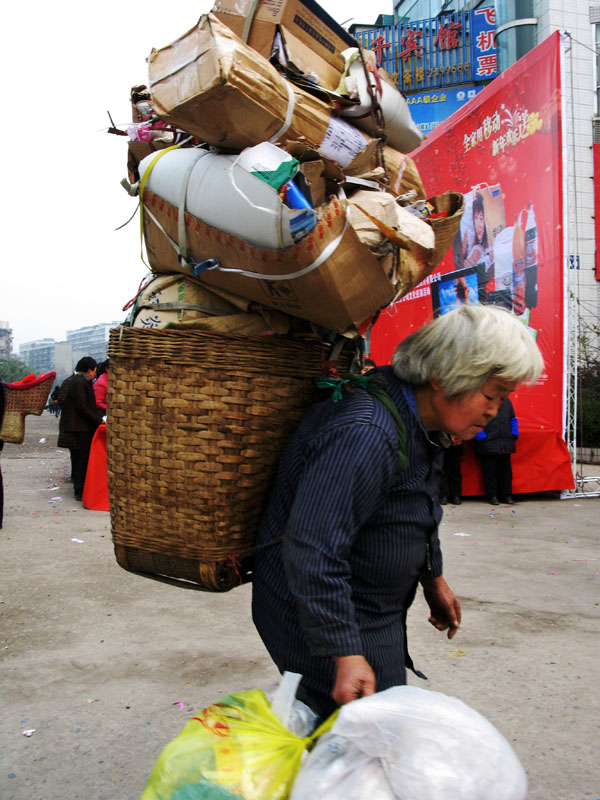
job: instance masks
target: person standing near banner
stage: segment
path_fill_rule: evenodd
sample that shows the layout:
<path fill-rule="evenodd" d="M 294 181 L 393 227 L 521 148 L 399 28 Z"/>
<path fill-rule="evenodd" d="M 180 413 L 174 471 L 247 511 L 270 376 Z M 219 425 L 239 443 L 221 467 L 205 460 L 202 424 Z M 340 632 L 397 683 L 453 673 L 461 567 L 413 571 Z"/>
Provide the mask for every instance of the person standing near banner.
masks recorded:
<path fill-rule="evenodd" d="M 278 669 L 303 675 L 297 696 L 322 718 L 351 700 L 406 682 L 406 667 L 413 669 L 406 642 L 406 614 L 421 583 L 430 610 L 429 623 L 452 639 L 461 624 L 460 603 L 443 576 L 438 528 L 442 515 L 439 492 L 442 455 L 451 435 L 470 440 L 497 414 L 502 398 L 526 380 L 536 380 L 544 364 L 534 339 L 512 314 L 498 307 L 465 305 L 440 317 L 413 333 L 396 347 L 391 366 L 379 367 L 364 376 L 345 377 L 352 390 L 335 402 L 328 398 L 310 409 L 282 453 L 275 482 L 258 532 L 253 568 L 253 622 Z"/>
<path fill-rule="evenodd" d="M 460 505 L 462 501 L 462 483 L 461 458 L 464 453 L 465 447 L 463 442 L 459 437 L 451 436 L 451 442 L 450 446 L 446 448 L 444 452 L 440 491 L 440 504 L 445 505 L 449 502 L 454 505 Z"/>
<path fill-rule="evenodd" d="M 513 504 L 512 489 L 512 475 L 511 456 L 516 450 L 516 441 L 519 435 L 518 423 L 511 400 L 507 397 L 503 399 L 497 414 L 485 427 L 482 431 L 475 436 L 474 448 L 481 462 L 486 495 L 488 502 L 495 506 L 500 503 Z"/>
<path fill-rule="evenodd" d="M 98 366 L 96 374 L 96 378 L 93 383 L 93 390 L 98 408 L 106 415 L 107 409 L 107 391 L 108 385 L 109 359 L 107 359 Z"/>

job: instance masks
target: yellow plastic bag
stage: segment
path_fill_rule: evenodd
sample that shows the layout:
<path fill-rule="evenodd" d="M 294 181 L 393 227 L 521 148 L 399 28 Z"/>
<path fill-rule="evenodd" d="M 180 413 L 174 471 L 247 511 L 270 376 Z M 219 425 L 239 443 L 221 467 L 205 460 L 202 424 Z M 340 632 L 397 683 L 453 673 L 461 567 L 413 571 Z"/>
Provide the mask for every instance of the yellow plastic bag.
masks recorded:
<path fill-rule="evenodd" d="M 189 720 L 180 734 L 165 746 L 153 768 L 140 800 L 229 800 L 236 797 L 245 800 L 284 800 L 288 798 L 301 763 L 303 752 L 311 747 L 319 736 L 331 727 L 337 716 L 337 711 L 310 736 L 301 738 L 287 730 L 272 713 L 269 702 L 261 690 L 252 690 L 230 695 L 204 709 L 199 715 Z"/>

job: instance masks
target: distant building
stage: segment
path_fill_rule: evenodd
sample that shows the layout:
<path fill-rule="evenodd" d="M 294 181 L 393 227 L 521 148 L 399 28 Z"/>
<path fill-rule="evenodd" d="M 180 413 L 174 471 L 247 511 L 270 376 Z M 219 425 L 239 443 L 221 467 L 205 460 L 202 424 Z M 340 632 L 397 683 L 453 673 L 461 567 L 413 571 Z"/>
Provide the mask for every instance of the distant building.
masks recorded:
<path fill-rule="evenodd" d="M 108 354 L 108 343 L 109 333 L 112 328 L 117 327 L 122 323 L 115 321 L 111 323 L 100 323 L 93 325 L 66 332 L 66 342 L 71 345 L 73 352 L 81 353 L 82 355 L 91 356 L 99 362 L 105 360 Z"/>
<path fill-rule="evenodd" d="M 11 358 L 12 354 L 13 340 L 13 333 L 8 322 L 0 321 L 0 361 L 5 361 Z"/>
<path fill-rule="evenodd" d="M 60 384 L 67 377 L 73 373 L 74 367 L 78 360 L 86 354 L 77 351 L 73 351 L 72 345 L 65 341 L 55 342 L 54 365 L 54 371 L 56 371 L 56 381 Z"/>
<path fill-rule="evenodd" d="M 50 338 L 46 338 L 40 340 L 24 343 L 19 346 L 19 357 L 31 370 L 37 374 L 49 372 L 54 370 L 55 360 L 55 340 Z"/>

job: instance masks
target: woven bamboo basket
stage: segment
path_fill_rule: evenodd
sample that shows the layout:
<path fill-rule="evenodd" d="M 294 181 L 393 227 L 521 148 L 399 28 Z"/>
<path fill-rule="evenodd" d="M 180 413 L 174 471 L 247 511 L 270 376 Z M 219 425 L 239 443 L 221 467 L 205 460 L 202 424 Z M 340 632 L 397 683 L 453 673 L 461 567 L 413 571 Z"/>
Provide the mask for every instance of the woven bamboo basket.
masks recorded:
<path fill-rule="evenodd" d="M 110 375 L 108 394 L 107 463 L 112 535 L 117 561 L 124 569 L 181 586 L 209 591 L 226 591 L 252 578 L 245 554 L 252 546 L 281 448 L 317 394 L 312 377 L 327 373 L 328 349 L 320 345 L 191 330 L 148 330 L 122 327 L 111 331 L 109 343 Z M 341 372 L 349 369 L 352 353 L 345 350 L 337 363 Z"/>
<path fill-rule="evenodd" d="M 29 414 L 40 416 L 43 412 L 56 375 L 55 371 L 40 375 L 37 379 L 24 383 L 4 383 L 0 389 L 4 391 L 5 399 L 4 415 L 0 421 L 0 439 L 8 443 L 23 444 L 25 435 L 25 416 Z"/>

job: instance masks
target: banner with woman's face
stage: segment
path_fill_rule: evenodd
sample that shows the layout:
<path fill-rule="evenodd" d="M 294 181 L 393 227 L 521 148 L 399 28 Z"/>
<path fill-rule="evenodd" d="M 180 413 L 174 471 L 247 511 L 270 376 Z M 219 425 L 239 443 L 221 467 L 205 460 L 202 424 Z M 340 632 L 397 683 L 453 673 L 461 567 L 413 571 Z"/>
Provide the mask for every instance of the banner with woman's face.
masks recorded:
<path fill-rule="evenodd" d="M 370 351 L 378 364 L 388 363 L 396 343 L 432 318 L 467 303 L 490 303 L 504 306 L 516 315 L 535 337 L 547 366 L 537 386 L 518 389 L 513 400 L 525 439 L 534 435 L 539 452 L 543 451 L 550 483 L 545 489 L 567 488 L 571 470 L 560 471 L 568 457 L 562 441 L 565 361 L 564 290 L 563 157 L 561 133 L 560 78 L 561 39 L 557 32 L 503 73 L 460 110 L 435 129 L 412 155 L 429 197 L 450 190 L 465 193 L 465 209 L 460 230 L 450 251 L 434 274 L 398 302 L 383 310 L 370 334 Z M 546 483 L 540 463 L 538 485 Z M 554 462 L 561 476 L 552 473 Z M 533 463 L 530 475 L 537 474 Z"/>

